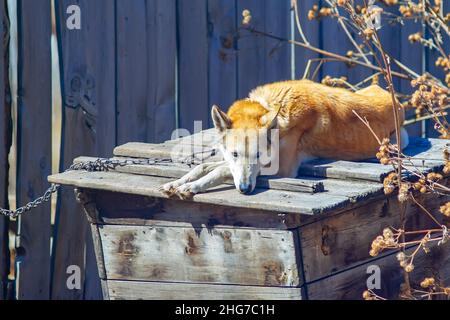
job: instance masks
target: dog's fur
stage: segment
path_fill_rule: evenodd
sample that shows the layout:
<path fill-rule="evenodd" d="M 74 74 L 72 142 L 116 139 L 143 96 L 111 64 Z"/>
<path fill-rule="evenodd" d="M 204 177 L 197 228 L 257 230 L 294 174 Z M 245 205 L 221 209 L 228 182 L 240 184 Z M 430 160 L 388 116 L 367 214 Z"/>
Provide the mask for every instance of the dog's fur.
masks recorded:
<path fill-rule="evenodd" d="M 233 178 L 236 188 L 242 193 L 250 193 L 255 188 L 257 176 L 260 174 L 261 166 L 257 160 L 259 153 L 256 146 L 258 139 L 267 139 L 268 131 L 275 128 L 279 129 L 279 167 L 278 176 L 295 177 L 302 161 L 315 157 L 348 160 L 360 160 L 373 157 L 379 146 L 377 140 L 366 126 L 354 113 L 367 120 L 376 135 L 381 139 L 390 137 L 395 130 L 395 124 L 390 93 L 375 84 L 354 93 L 346 89 L 329 87 L 307 80 L 293 80 L 264 85 L 253 90 L 247 99 L 236 101 L 225 115 L 216 105 L 212 109 L 212 119 L 221 139 L 220 149 L 225 160 L 221 162 L 202 164 L 180 179 L 162 186 L 162 191 L 169 195 L 176 195 L 183 199 L 222 183 L 226 179 Z M 408 140 L 406 131 L 402 129 L 402 147 L 406 146 Z M 401 124 L 404 119 L 404 110 L 400 108 L 399 112 Z"/>

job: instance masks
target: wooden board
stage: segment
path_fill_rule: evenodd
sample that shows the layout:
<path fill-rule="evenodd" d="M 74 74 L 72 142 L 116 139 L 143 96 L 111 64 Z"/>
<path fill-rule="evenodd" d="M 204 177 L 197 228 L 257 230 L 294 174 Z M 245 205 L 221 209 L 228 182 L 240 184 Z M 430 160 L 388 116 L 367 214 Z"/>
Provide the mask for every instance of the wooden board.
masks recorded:
<path fill-rule="evenodd" d="M 207 2 L 202 0 L 192 0 L 190 1 L 177 1 L 177 45 L 178 53 L 177 60 L 178 84 L 177 88 L 178 102 L 178 113 L 179 119 L 178 128 L 187 129 L 191 134 L 194 133 L 194 121 L 201 121 L 203 128 L 208 128 L 210 119 L 209 112 L 208 89 L 208 34 L 207 11 Z"/>
<path fill-rule="evenodd" d="M 324 191 L 323 182 L 318 179 L 312 178 L 294 178 L 296 179 L 266 176 L 259 176 L 257 182 L 257 187 L 265 189 L 284 190 L 289 191 L 315 193 Z M 155 165 L 130 165 L 119 167 L 121 166 L 116 167 L 114 171 L 126 173 L 173 178 L 179 178 L 189 172 L 193 168 L 186 165 L 178 164 L 157 164 Z M 96 160 L 96 158 L 88 157 L 79 157 L 74 160 L 74 163 L 82 163 Z M 233 179 L 229 179 L 223 184 L 234 185 Z M 125 158 L 119 158 L 119 160 L 125 160 Z"/>
<path fill-rule="evenodd" d="M 205 227 L 209 229 L 213 228 L 230 227 L 285 230 L 295 228 L 304 223 L 304 219 L 297 214 L 274 214 L 269 211 L 207 204 L 170 199 L 165 199 L 103 191 L 96 191 L 88 190 L 95 201 L 95 211 L 91 213 L 93 222 L 99 224 L 107 224 L 153 226 L 164 226 L 193 227 L 197 229 Z"/>
<path fill-rule="evenodd" d="M 117 142 L 120 144 L 130 141 L 155 141 L 153 135 L 147 140 L 148 133 L 153 131 L 152 120 L 153 111 L 147 100 L 150 83 L 149 82 L 148 52 L 150 48 L 148 43 L 146 1 L 144 0 L 129 1 L 125 0 L 119 0 L 116 4 L 117 16 L 116 14 L 117 76 Z"/>
<path fill-rule="evenodd" d="M 175 159 L 173 161 L 185 161 L 192 158 L 193 152 L 198 159 L 207 159 L 207 161 L 218 161 L 222 159 L 220 154 L 210 157 L 213 147 L 209 146 L 214 139 L 216 133 L 212 130 L 208 130 L 190 137 L 187 137 L 160 145 L 137 143 L 129 143 L 119 146 L 114 149 L 114 155 L 125 157 L 150 158 L 158 157 Z M 323 177 L 339 179 L 353 179 L 380 182 L 393 170 L 391 165 L 382 165 L 375 159 L 370 159 L 363 161 L 340 161 L 324 159 L 317 159 L 302 164 L 299 170 L 299 175 L 304 176 Z M 405 155 L 412 157 L 412 161 L 405 161 L 406 164 L 413 169 L 416 167 L 424 172 L 440 169 L 444 163 L 442 151 L 447 145 L 446 140 L 434 139 L 411 138 L 410 144 L 404 151 Z"/>
<path fill-rule="evenodd" d="M 194 196 L 194 201 L 198 202 L 237 207 L 241 207 L 288 213 L 297 213 L 311 215 L 324 213 L 332 211 L 337 212 L 350 208 L 355 205 L 354 196 L 354 184 L 349 182 L 345 188 L 312 194 L 274 190 L 255 189 L 254 193 L 250 195 L 239 194 L 232 186 L 218 186 L 205 193 L 201 193 Z M 93 189 L 98 189 L 126 193 L 159 197 L 166 197 L 157 189 L 163 184 L 171 180 L 165 178 L 124 174 L 125 173 L 73 171 L 50 176 L 49 181 L 55 183 Z M 380 187 L 370 185 L 368 189 L 372 188 L 373 192 L 379 192 Z M 372 193 L 368 192 L 363 200 L 371 200 Z M 364 201 L 360 201 L 356 204 L 360 205 Z"/>
<path fill-rule="evenodd" d="M 171 300 L 175 299 L 180 300 L 273 300 L 301 300 L 301 288 L 289 288 L 246 286 L 220 285 L 192 284 L 176 283 L 141 282 L 135 281 L 107 281 L 107 285 L 109 296 L 111 300 Z"/>
<path fill-rule="evenodd" d="M 17 177 L 16 188 L 17 206 L 21 206 L 41 195 L 49 186 L 45 179 L 51 172 L 51 131 L 46 129 L 51 127 L 52 98 L 51 91 L 51 60 L 50 41 L 51 29 L 50 2 L 45 0 L 35 1 L 23 0 L 18 2 L 18 36 L 19 42 L 18 71 L 19 87 L 18 98 L 17 164 Z M 16 268 L 17 275 L 16 286 L 16 295 L 18 299 L 48 299 L 50 295 L 50 239 L 51 235 L 50 214 L 50 204 L 46 203 L 34 210 L 32 215 L 26 215 L 19 217 L 18 226 L 18 234 Z"/>
<path fill-rule="evenodd" d="M 300 286 L 293 231 L 235 229 L 198 229 L 182 227 L 131 226 L 105 225 L 99 227 L 107 279 L 112 280 L 128 280 L 207 283 L 272 286 Z"/>
<path fill-rule="evenodd" d="M 387 256 L 379 258 L 362 265 L 338 274 L 307 285 L 307 289 L 308 299 L 319 300 L 347 300 L 362 299 L 363 292 L 367 289 L 366 282 L 369 277 L 372 273 L 368 273 L 368 266 L 378 266 L 380 269 L 381 281 L 380 280 L 381 290 L 373 290 L 382 297 L 390 299 L 399 299 L 400 286 L 403 282 L 403 272 L 396 258 L 396 251 Z M 420 289 L 420 283 L 424 278 L 433 276 L 440 283 L 447 286 L 450 280 L 450 252 L 447 244 L 440 247 L 434 247 L 429 254 L 425 254 L 422 250 L 414 260 L 415 270 L 410 274 L 413 288 Z M 412 253 L 410 249 L 407 253 Z"/>
<path fill-rule="evenodd" d="M 238 98 L 246 98 L 251 90 L 260 85 L 270 82 L 282 80 L 287 80 L 291 78 L 291 52 L 289 46 L 285 43 L 280 43 L 276 40 L 270 39 L 250 32 L 242 28 L 237 44 L 238 46 L 238 64 L 237 68 L 238 84 Z M 237 24 L 241 27 L 242 19 L 242 10 L 250 10 L 252 18 L 250 26 L 255 29 L 261 31 L 283 38 L 290 38 L 289 1 L 253 0 L 243 0 L 237 2 Z"/>
<path fill-rule="evenodd" d="M 310 282 L 339 272 L 371 259 L 369 255 L 370 246 L 373 240 L 382 233 L 384 228 L 391 226 L 399 228 L 399 204 L 395 196 L 382 200 L 373 202 L 364 206 L 339 214 L 330 216 L 317 222 L 300 227 L 300 236 L 306 281 Z M 420 230 L 437 227 L 430 219 L 416 204 L 408 203 L 407 210 L 406 230 Z M 417 198 L 430 212 L 437 212 L 442 204 L 449 201 L 449 197 L 437 197 L 433 194 Z"/>
<path fill-rule="evenodd" d="M 303 30 L 304 34 L 311 45 L 317 47 L 321 47 L 320 24 L 317 20 L 309 21 L 307 17 L 309 10 L 318 2 L 315 0 L 296 0 L 297 4 L 298 4 L 299 20 Z M 311 59 L 315 59 L 319 57 L 317 53 L 299 46 L 294 46 L 294 51 L 295 71 L 294 69 L 295 79 L 301 79 L 305 73 L 308 62 Z M 293 16 L 294 25 L 293 29 L 293 39 L 300 42 L 303 42 L 298 30 L 298 29 Z M 317 63 L 313 63 L 310 74 L 307 78 L 311 78 Z M 318 81 L 317 77 L 315 80 Z"/>
<path fill-rule="evenodd" d="M 109 156 L 116 143 L 116 116 L 115 83 L 116 76 L 114 67 L 116 54 L 115 47 L 115 3 L 107 0 L 93 1 L 82 0 L 78 3 L 82 13 L 82 23 L 81 30 L 69 30 L 66 26 L 66 8 L 74 2 L 64 0 L 56 2 L 57 28 L 60 40 L 60 55 L 62 71 L 63 117 L 63 129 L 61 163 L 61 170 L 68 167 L 72 162 L 74 158 L 82 154 L 88 155 Z M 56 237 L 54 243 L 54 268 L 52 297 L 56 299 L 81 299 L 86 296 L 95 297 L 101 297 L 100 285 L 98 281 L 93 286 L 89 285 L 83 286 L 83 290 L 68 290 L 66 286 L 66 268 L 70 265 L 78 265 L 82 270 L 82 276 L 84 281 L 85 260 L 89 263 L 86 267 L 87 272 L 96 273 L 97 268 L 90 257 L 86 259 L 86 255 L 94 255 L 91 242 L 84 245 L 88 226 L 79 205 L 75 202 L 72 189 L 62 189 L 59 196 L 58 211 L 56 222 Z M 76 95 L 77 81 L 80 77 L 83 83 L 82 87 L 90 102 L 94 104 L 90 114 L 83 111 L 80 107 L 80 102 L 73 103 L 71 96 Z M 88 292 L 94 290 L 92 294 Z"/>
<path fill-rule="evenodd" d="M 226 111 L 237 98 L 237 91 L 238 87 L 237 78 L 237 69 L 238 59 L 236 51 L 236 28 L 239 17 L 236 13 L 236 6 L 237 2 L 233 1 L 213 0 L 207 0 L 207 11 L 208 23 L 211 27 L 208 36 L 208 68 L 209 102 L 208 108 L 214 104 L 218 105 L 222 110 Z"/>
<path fill-rule="evenodd" d="M 0 91 L 0 208 L 8 208 L 8 173 L 9 169 L 8 162 L 8 154 L 11 143 L 12 134 L 11 119 L 11 107 L 6 95 L 8 83 L 8 78 L 4 76 L 7 72 L 8 66 L 8 49 L 4 42 L 0 40 L 0 76 Z M 0 218 L 0 300 L 4 299 L 6 295 L 7 280 L 7 276 L 9 272 L 8 241 L 8 219 L 2 216 Z M 4 39 L 7 32 L 6 26 L 7 20 L 7 9 L 4 1 L 0 3 L 0 37 Z"/>
<path fill-rule="evenodd" d="M 176 1 L 158 0 L 151 1 L 146 1 L 147 31 L 148 37 L 147 42 L 149 47 L 148 56 L 147 72 L 149 79 L 149 84 L 150 88 L 147 89 L 148 116 L 149 120 L 146 142 L 162 142 L 171 138 L 172 133 L 176 126 L 176 49 L 177 45 L 176 20 Z M 131 3 L 127 0 L 127 4 Z"/>

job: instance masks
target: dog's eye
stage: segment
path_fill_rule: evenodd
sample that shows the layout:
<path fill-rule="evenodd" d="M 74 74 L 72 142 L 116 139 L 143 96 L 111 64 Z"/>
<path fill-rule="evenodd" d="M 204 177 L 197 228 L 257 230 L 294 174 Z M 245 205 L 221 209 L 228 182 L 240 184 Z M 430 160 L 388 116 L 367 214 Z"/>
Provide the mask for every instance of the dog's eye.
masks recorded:
<path fill-rule="evenodd" d="M 236 158 L 238 157 L 238 153 L 235 151 L 236 152 L 232 152 L 233 157 Z"/>

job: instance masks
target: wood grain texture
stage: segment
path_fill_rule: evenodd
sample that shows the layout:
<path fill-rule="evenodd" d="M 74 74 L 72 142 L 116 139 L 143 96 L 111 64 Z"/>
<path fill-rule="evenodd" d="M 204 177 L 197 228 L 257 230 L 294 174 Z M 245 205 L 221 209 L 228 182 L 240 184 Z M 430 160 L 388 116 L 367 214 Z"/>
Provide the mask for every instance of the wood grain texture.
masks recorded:
<path fill-rule="evenodd" d="M 194 131 L 194 121 L 201 121 L 204 129 L 209 122 L 208 89 L 208 35 L 207 12 L 207 2 L 203 0 L 192 0 L 190 1 L 177 1 L 177 27 L 178 49 L 178 96 L 179 128 L 188 129 L 192 134 Z"/>
<path fill-rule="evenodd" d="M 351 182 L 348 182 L 349 188 L 339 190 L 332 190 L 313 194 L 275 190 L 256 189 L 251 195 L 241 195 L 231 186 L 219 186 L 211 189 L 207 192 L 195 195 L 193 201 L 197 202 L 228 206 L 267 210 L 284 213 L 296 213 L 308 215 L 322 214 L 330 211 L 337 212 L 348 209 L 357 205 L 361 205 L 364 201 L 354 202 L 354 188 L 350 188 Z M 74 171 L 50 176 L 49 182 L 92 189 L 96 189 L 163 198 L 167 197 L 158 190 L 161 185 L 171 180 L 166 178 L 134 175 L 112 172 L 93 172 Z M 360 200 L 370 200 L 370 192 L 366 198 Z M 379 188 L 375 188 L 372 192 L 378 192 Z M 346 193 L 350 190 L 350 194 Z"/>
<path fill-rule="evenodd" d="M 175 117 L 176 109 L 175 99 L 176 91 L 176 40 L 177 36 L 176 21 L 176 1 L 158 0 L 146 1 L 146 9 L 148 37 L 147 41 L 148 47 L 148 66 L 149 84 L 147 102 L 148 100 L 148 109 L 147 113 L 149 118 L 151 128 L 147 132 L 147 141 L 160 142 L 170 139 L 173 131 L 176 127 L 176 121 Z"/>
<path fill-rule="evenodd" d="M 390 255 L 373 260 L 349 270 L 307 285 L 308 298 L 315 300 L 357 300 L 362 299 L 363 292 L 367 289 L 366 284 L 367 279 L 372 273 L 367 272 L 369 266 L 379 266 L 381 274 L 381 289 L 373 291 L 383 297 L 389 299 L 399 299 L 400 286 L 403 282 L 403 272 L 396 257 L 395 252 Z M 422 252 L 418 254 L 414 261 L 416 268 L 410 275 L 411 279 L 411 285 L 415 288 L 420 289 L 420 282 L 426 277 L 435 277 L 436 281 L 443 285 L 448 285 L 450 278 L 450 252 L 447 245 L 439 247 L 433 247 L 430 253 L 426 254 Z M 408 251 L 409 255 L 413 249 Z"/>
<path fill-rule="evenodd" d="M 209 228 L 234 227 L 267 229 L 274 228 L 280 230 L 292 229 L 297 227 L 304 221 L 298 214 L 274 214 L 269 211 L 251 209 L 234 207 L 213 205 L 177 200 L 156 198 L 145 196 L 134 195 L 111 192 L 107 192 L 99 190 L 95 192 L 95 202 L 98 213 L 98 219 L 94 219 L 94 223 L 105 224 L 164 226 L 172 226 L 202 228 L 203 227 Z"/>
<path fill-rule="evenodd" d="M 323 192 L 324 188 L 323 182 L 315 178 L 286 178 L 267 176 L 258 177 L 256 186 L 260 188 L 267 189 L 281 190 L 312 193 Z M 158 165 L 129 165 L 121 167 L 117 167 L 114 171 L 119 172 L 143 175 L 164 177 L 175 178 L 179 178 L 189 172 L 193 168 L 186 165 L 178 164 L 162 164 Z M 96 158 L 88 157 L 79 157 L 74 160 L 74 163 L 78 163 L 90 161 L 95 161 Z M 234 186 L 232 179 L 228 179 L 223 183 L 225 184 Z M 121 160 L 125 160 L 127 158 L 118 158 Z"/>
<path fill-rule="evenodd" d="M 9 169 L 8 160 L 8 154 L 11 143 L 12 134 L 10 97 L 8 85 L 8 48 L 4 41 L 0 41 L 0 208 L 8 208 L 8 173 Z M 6 295 L 7 277 L 9 270 L 8 237 L 8 219 L 2 216 L 0 219 L 0 300 L 4 299 Z M 6 3 L 3 0 L 0 4 L 0 38 L 5 39 L 8 35 L 8 23 Z"/>
<path fill-rule="evenodd" d="M 303 226 L 299 229 L 306 281 L 310 282 L 352 267 L 357 264 L 374 259 L 369 256 L 370 246 L 373 240 L 382 233 L 384 228 L 391 226 L 398 228 L 398 219 L 399 205 L 395 196 L 386 199 L 374 202 L 356 209 L 328 217 L 318 222 Z M 426 214 L 415 204 L 409 203 L 406 210 L 406 230 L 421 230 L 436 227 Z M 425 195 L 418 200 L 431 212 L 439 211 L 439 206 L 448 201 L 449 197 L 430 195 Z"/>
<path fill-rule="evenodd" d="M 228 110 L 228 108 L 237 98 L 237 66 L 238 62 L 237 51 L 237 41 L 236 36 L 238 19 L 236 1 L 208 0 L 207 5 L 208 24 L 209 26 L 208 34 L 209 38 L 208 45 L 208 73 L 209 97 L 208 108 L 214 104 L 218 105 L 222 110 Z"/>
<path fill-rule="evenodd" d="M 218 229 L 151 226 L 125 226 L 105 225 L 99 227 L 104 257 L 107 279 L 112 280 L 131 280 L 200 283 L 234 284 L 245 285 L 276 286 L 300 286 L 298 274 L 293 233 L 289 231 L 237 229 Z"/>
<path fill-rule="evenodd" d="M 50 39 L 51 29 L 50 2 L 45 0 L 37 1 L 23 0 L 18 2 L 18 37 L 19 41 L 18 72 L 19 86 L 18 99 L 17 161 L 17 177 L 16 188 L 17 206 L 21 206 L 41 195 L 49 186 L 45 179 L 51 172 L 51 131 L 44 128 L 51 128 L 51 62 Z M 33 214 L 19 217 L 18 225 L 18 256 L 16 262 L 17 273 L 16 288 L 16 295 L 18 299 L 48 299 L 50 295 L 50 239 L 51 235 L 50 216 L 50 204 L 46 203 L 34 210 Z"/>
<path fill-rule="evenodd" d="M 299 16 L 299 18 L 303 31 L 308 42 L 315 47 L 320 47 L 321 45 L 320 21 L 315 20 L 310 22 L 307 17 L 309 10 L 318 2 L 315 0 L 297 0 Z M 295 79 L 301 79 L 305 73 L 308 62 L 311 59 L 316 59 L 320 56 L 318 54 L 305 48 L 295 45 L 294 50 L 295 55 L 294 59 L 295 63 Z M 300 36 L 296 23 L 294 25 L 294 39 L 297 41 L 303 42 L 303 40 Z M 312 66 L 309 76 L 307 78 L 311 79 L 315 68 L 318 65 L 316 61 Z M 315 80 L 318 81 L 317 77 Z"/>
<path fill-rule="evenodd" d="M 166 283 L 150 282 L 126 281 L 110 281 L 107 281 L 109 295 L 111 300 L 171 300 L 175 299 L 180 300 L 272 300 L 301 300 L 301 288 L 296 288 L 261 287 L 255 286 L 212 285 L 200 284 Z"/>
<path fill-rule="evenodd" d="M 238 98 L 246 98 L 251 90 L 260 85 L 270 82 L 282 80 L 286 80 L 291 78 L 291 62 L 290 49 L 287 44 L 255 34 L 243 29 L 238 40 L 238 65 L 237 69 L 238 73 Z M 282 38 L 290 38 L 289 1 L 255 0 L 244 0 L 237 2 L 237 11 L 238 23 L 240 26 L 242 19 L 242 11 L 246 9 L 251 12 L 251 27 L 257 30 L 269 33 Z"/>
<path fill-rule="evenodd" d="M 152 133 L 151 139 L 147 140 L 148 135 L 148 131 L 153 131 L 152 120 L 148 113 L 149 106 L 147 99 L 150 85 L 149 80 L 148 53 L 151 48 L 147 42 L 148 38 L 146 5 L 148 1 L 142 0 L 131 1 L 124 0 L 120 0 L 116 2 L 117 9 L 116 22 L 116 31 L 117 51 L 116 56 L 117 72 L 117 141 L 119 144 L 131 141 L 154 141 L 154 137 Z"/>
<path fill-rule="evenodd" d="M 60 55 L 62 70 L 62 91 L 64 104 L 63 119 L 63 129 L 61 163 L 61 169 L 67 168 L 72 162 L 74 158 L 82 154 L 100 156 L 109 156 L 116 142 L 115 89 L 116 76 L 114 67 L 116 54 L 115 49 L 115 2 L 104 0 L 94 2 L 83 0 L 78 3 L 83 14 L 81 30 L 70 30 L 66 28 L 66 8 L 72 1 L 56 1 L 57 28 L 60 40 Z M 68 265 L 76 265 L 81 266 L 84 280 L 85 260 L 89 263 L 86 268 L 87 272 L 95 273 L 97 269 L 91 258 L 85 259 L 85 252 L 89 255 L 93 255 L 92 242 L 87 242 L 85 251 L 86 234 L 88 227 L 79 205 L 75 202 L 72 191 L 64 188 L 60 193 L 58 207 L 56 240 L 54 244 L 54 268 L 52 297 L 56 299 L 82 299 L 85 295 L 85 290 L 67 290 L 66 285 L 66 269 Z M 93 105 L 92 112 L 84 112 L 80 106 L 80 102 L 73 107 L 69 106 L 70 97 L 78 86 L 77 79 L 81 79 L 84 84 L 81 89 L 89 101 Z M 99 283 L 97 282 L 96 289 L 99 297 L 101 292 Z"/>

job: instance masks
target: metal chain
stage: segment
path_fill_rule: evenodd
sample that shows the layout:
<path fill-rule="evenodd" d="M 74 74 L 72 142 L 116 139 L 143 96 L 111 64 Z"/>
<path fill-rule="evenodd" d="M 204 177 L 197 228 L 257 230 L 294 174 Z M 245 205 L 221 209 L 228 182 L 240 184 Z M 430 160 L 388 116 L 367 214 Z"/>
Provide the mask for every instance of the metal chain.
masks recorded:
<path fill-rule="evenodd" d="M 100 158 L 90 161 L 78 162 L 71 165 L 65 172 L 84 170 L 90 172 L 98 172 L 115 170 L 116 168 L 131 165 L 151 165 L 176 163 L 170 158 L 159 158 L 137 159 L 111 159 Z M 50 201 L 52 194 L 58 191 L 61 186 L 58 184 L 51 184 L 51 186 L 47 189 L 43 195 L 30 202 L 25 205 L 14 210 L 0 208 L 0 214 L 12 218 L 16 218 L 20 215 L 33 209 L 46 202 Z M 216 154 L 216 149 L 212 149 L 205 151 L 197 152 L 186 158 L 176 162 L 177 163 L 184 164 L 190 167 Z M 211 153 L 200 160 L 195 154 L 201 153 L 205 153 L 207 152 Z"/>

